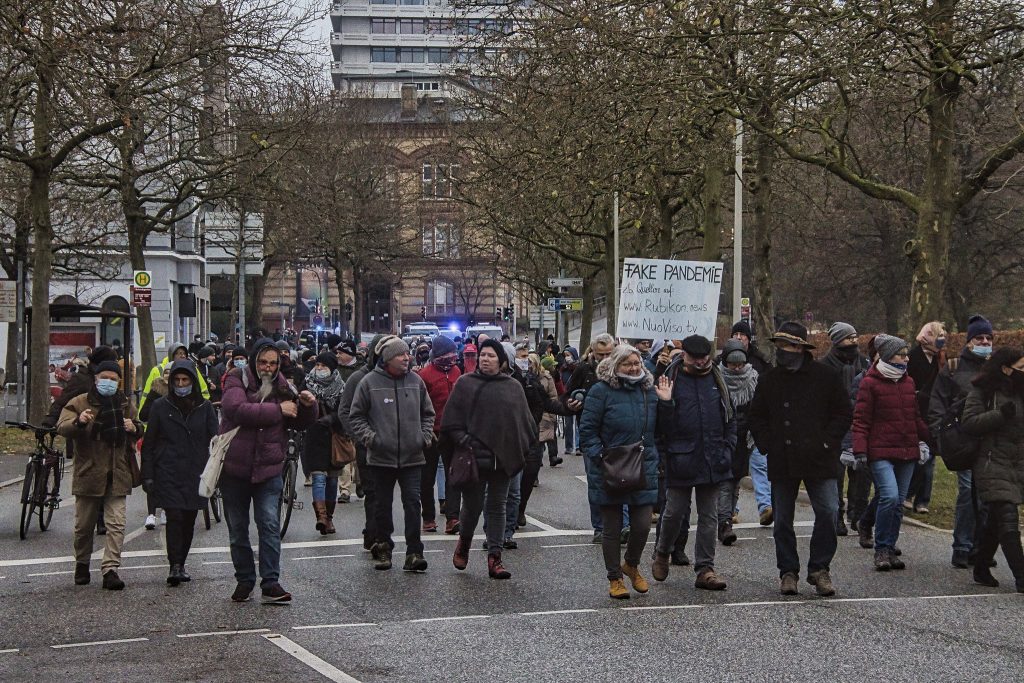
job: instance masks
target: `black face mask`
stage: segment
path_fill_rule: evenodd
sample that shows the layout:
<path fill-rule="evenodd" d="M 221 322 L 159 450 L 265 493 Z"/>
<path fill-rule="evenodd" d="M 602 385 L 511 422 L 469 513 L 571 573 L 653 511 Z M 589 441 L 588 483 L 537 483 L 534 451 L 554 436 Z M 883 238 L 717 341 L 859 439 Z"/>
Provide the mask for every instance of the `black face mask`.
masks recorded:
<path fill-rule="evenodd" d="M 804 361 L 804 352 L 795 352 L 779 350 L 776 353 L 776 359 L 778 366 L 790 371 L 794 372 L 800 369 Z"/>
<path fill-rule="evenodd" d="M 857 359 L 859 355 L 859 348 L 855 345 L 850 345 L 848 346 L 837 346 L 834 350 L 835 355 L 840 359 L 846 362 L 851 362 Z"/>

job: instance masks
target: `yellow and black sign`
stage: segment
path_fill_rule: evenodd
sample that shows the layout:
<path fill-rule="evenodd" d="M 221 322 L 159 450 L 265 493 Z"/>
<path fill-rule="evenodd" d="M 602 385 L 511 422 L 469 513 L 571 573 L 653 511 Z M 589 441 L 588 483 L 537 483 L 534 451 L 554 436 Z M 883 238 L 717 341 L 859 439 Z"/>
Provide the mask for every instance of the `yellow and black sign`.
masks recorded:
<path fill-rule="evenodd" d="M 135 287 L 140 288 L 150 288 L 152 284 L 152 271 L 142 270 L 136 270 L 134 273 L 133 282 Z"/>

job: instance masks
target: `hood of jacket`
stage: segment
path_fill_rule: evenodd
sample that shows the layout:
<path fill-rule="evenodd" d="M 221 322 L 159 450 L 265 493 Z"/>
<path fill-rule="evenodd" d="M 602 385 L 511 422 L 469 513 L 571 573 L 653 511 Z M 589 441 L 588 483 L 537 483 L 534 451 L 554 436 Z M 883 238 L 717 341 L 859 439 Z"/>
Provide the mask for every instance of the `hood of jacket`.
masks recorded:
<path fill-rule="evenodd" d="M 165 358 L 168 360 L 173 360 L 174 353 L 180 348 L 188 352 L 188 346 L 182 342 L 178 341 L 167 344 Z"/>
<path fill-rule="evenodd" d="M 192 381 L 192 391 L 190 395 L 197 405 L 203 401 L 197 370 L 194 362 L 188 359 L 181 359 L 173 362 L 170 368 L 170 374 L 172 379 L 175 372 L 183 371 L 188 373 Z M 168 395 L 173 394 L 173 383 L 168 382 Z"/>
<path fill-rule="evenodd" d="M 275 342 L 270 338 L 263 338 L 258 340 L 254 343 L 253 348 L 248 359 L 248 366 L 247 370 L 251 371 L 253 377 L 258 379 L 256 368 L 257 364 L 256 361 L 260 353 L 265 349 L 272 348 L 278 353 L 281 353 Z M 283 366 L 283 361 L 275 372 L 273 379 L 276 381 Z"/>
<path fill-rule="evenodd" d="M 575 347 L 569 346 L 567 345 L 562 349 L 563 353 L 563 357 L 565 352 L 569 352 L 573 358 L 575 362 L 579 362 L 580 355 L 578 351 Z"/>
<path fill-rule="evenodd" d="M 624 384 L 620 378 L 616 376 L 613 365 L 613 358 L 610 357 L 602 361 L 597 365 L 596 372 L 598 379 L 605 382 L 614 389 L 618 389 L 623 388 Z M 637 386 L 645 390 L 651 389 L 654 385 L 654 379 L 652 373 L 644 367 L 643 369 L 644 377 Z"/>

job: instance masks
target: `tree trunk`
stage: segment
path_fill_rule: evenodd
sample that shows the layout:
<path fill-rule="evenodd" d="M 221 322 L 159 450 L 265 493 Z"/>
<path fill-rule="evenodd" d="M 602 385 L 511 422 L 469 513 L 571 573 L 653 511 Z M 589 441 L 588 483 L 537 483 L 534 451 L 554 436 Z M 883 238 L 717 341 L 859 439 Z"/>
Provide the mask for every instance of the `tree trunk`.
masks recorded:
<path fill-rule="evenodd" d="M 364 305 L 363 296 L 363 286 L 361 269 L 353 263 L 352 272 L 353 312 L 352 324 L 353 336 L 357 342 L 361 341 L 362 321 Z"/>
<path fill-rule="evenodd" d="M 929 126 L 929 141 L 921 206 L 917 219 L 915 238 L 905 244 L 904 251 L 913 269 L 911 292 L 910 327 L 916 330 L 931 320 L 942 320 L 944 312 L 943 297 L 949 266 L 949 255 L 953 222 L 957 212 L 954 197 L 956 183 L 955 148 L 955 116 L 957 100 L 960 94 L 959 76 L 948 71 L 940 77 L 934 78 L 928 87 L 926 104 Z"/>
<path fill-rule="evenodd" d="M 656 258 L 665 259 L 671 259 L 674 247 L 674 216 L 671 205 L 670 197 L 665 193 L 659 191 L 657 200 L 659 213 L 659 221 L 657 241 L 657 249 Z"/>
<path fill-rule="evenodd" d="M 702 190 L 703 212 L 702 221 L 703 243 L 701 260 L 714 262 L 721 261 L 721 237 L 722 233 L 721 204 L 725 174 L 723 165 L 717 157 L 713 156 L 707 160 L 704 169 L 704 185 Z"/>
<path fill-rule="evenodd" d="M 753 229 L 754 233 L 753 262 L 754 297 L 752 308 L 755 334 L 758 340 L 758 348 L 769 358 L 774 358 L 774 349 L 768 338 L 775 328 L 771 255 L 773 225 L 771 209 L 772 177 L 776 160 L 776 150 L 768 137 L 758 133 L 755 138 L 755 171 L 753 181 L 750 185 L 753 207 Z"/>
<path fill-rule="evenodd" d="M 28 380 L 29 390 L 28 416 L 31 423 L 39 424 L 48 412 L 51 403 L 48 378 L 50 324 L 49 309 L 50 284 L 52 268 L 52 249 L 53 233 L 50 214 L 50 192 L 51 170 L 48 164 L 43 163 L 32 169 L 30 184 L 30 200 L 33 233 L 32 277 L 31 298 L 32 314 L 30 327 L 29 364 Z"/>
<path fill-rule="evenodd" d="M 589 346 L 594 317 L 594 309 L 593 304 L 595 285 L 594 280 L 601 271 L 595 271 L 589 274 L 584 274 L 583 278 L 582 297 L 584 303 L 581 318 L 580 338 L 578 351 L 581 353 Z M 610 300 L 606 306 L 606 309 L 610 309 Z"/>

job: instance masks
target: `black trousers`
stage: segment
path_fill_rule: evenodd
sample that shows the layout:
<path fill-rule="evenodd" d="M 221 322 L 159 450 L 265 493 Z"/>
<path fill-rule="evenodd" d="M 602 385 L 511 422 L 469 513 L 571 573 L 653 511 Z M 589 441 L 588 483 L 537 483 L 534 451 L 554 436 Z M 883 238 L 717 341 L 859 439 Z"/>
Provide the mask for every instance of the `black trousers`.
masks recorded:
<path fill-rule="evenodd" d="M 363 501 L 365 518 L 363 534 L 372 540 L 376 538 L 375 504 L 377 499 L 375 482 L 367 462 L 367 451 L 363 445 L 356 443 L 356 466 L 360 482 L 364 495 Z"/>
<path fill-rule="evenodd" d="M 539 471 L 542 466 L 545 449 L 544 444 L 538 444 L 528 451 L 525 457 L 525 463 L 520 487 L 521 495 L 519 510 L 519 515 L 525 515 L 528 503 L 534 487 L 538 479 Z"/>
<path fill-rule="evenodd" d="M 165 529 L 168 561 L 170 565 L 184 565 L 192 544 L 196 519 L 199 511 L 174 508 L 165 508 L 167 523 Z"/>
<path fill-rule="evenodd" d="M 1014 577 L 1018 590 L 1024 587 L 1024 554 L 1019 527 L 1019 511 L 1015 504 L 1007 502 L 984 503 L 986 513 L 983 527 L 979 536 L 976 536 L 976 546 L 975 567 L 985 567 L 994 557 L 996 551 L 1000 546 Z"/>
<path fill-rule="evenodd" d="M 422 474 L 421 483 L 421 494 L 422 520 L 427 521 L 434 521 L 436 517 L 435 494 L 435 481 L 440 454 L 437 440 L 431 446 L 424 449 L 425 463 Z"/>

